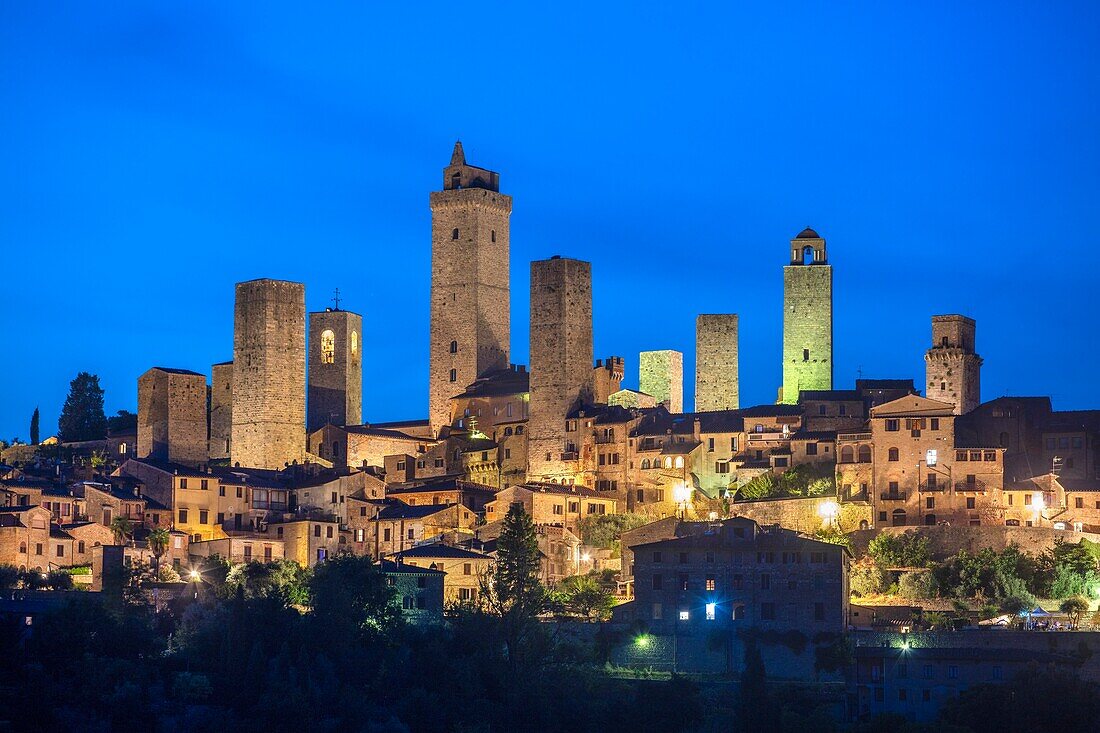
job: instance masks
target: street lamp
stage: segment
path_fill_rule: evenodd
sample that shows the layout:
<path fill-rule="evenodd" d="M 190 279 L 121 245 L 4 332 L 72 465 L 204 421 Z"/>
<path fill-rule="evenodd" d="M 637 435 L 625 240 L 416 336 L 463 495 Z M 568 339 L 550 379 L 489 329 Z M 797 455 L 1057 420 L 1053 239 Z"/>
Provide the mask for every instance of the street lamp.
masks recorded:
<path fill-rule="evenodd" d="M 692 489 L 684 482 L 678 482 L 673 487 L 673 500 L 680 508 L 680 518 L 684 519 L 686 511 L 686 504 L 690 501 Z"/>
<path fill-rule="evenodd" d="M 823 526 L 830 529 L 835 526 L 839 512 L 839 506 L 837 502 L 833 500 L 828 500 L 821 503 L 817 510 L 823 521 Z"/>

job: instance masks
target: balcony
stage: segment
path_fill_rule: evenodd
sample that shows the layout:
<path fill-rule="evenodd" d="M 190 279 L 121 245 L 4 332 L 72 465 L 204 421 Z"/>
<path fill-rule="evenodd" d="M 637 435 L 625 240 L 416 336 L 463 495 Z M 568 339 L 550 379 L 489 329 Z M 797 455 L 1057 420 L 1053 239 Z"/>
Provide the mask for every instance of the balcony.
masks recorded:
<path fill-rule="evenodd" d="M 597 435 L 595 438 L 595 444 L 613 444 L 617 442 L 615 435 L 608 436 L 602 435 Z"/>
<path fill-rule="evenodd" d="M 903 491 L 888 491 L 880 493 L 880 499 L 883 501 L 905 501 L 907 498 L 907 493 Z"/>
<path fill-rule="evenodd" d="M 948 484 L 938 481 L 933 482 L 931 481 L 926 481 L 919 484 L 919 492 L 944 492 L 947 488 Z"/>
<path fill-rule="evenodd" d="M 789 439 L 789 434 L 785 437 L 782 431 L 774 431 L 772 432 L 748 433 L 748 439 L 749 443 L 766 442 L 777 442 Z"/>
<path fill-rule="evenodd" d="M 579 460 L 579 453 L 576 451 L 568 451 L 560 453 L 560 461 L 575 461 Z"/>
<path fill-rule="evenodd" d="M 976 479 L 971 481 L 970 480 L 955 483 L 955 489 L 957 492 L 978 491 L 983 492 L 987 490 L 985 482 Z"/>

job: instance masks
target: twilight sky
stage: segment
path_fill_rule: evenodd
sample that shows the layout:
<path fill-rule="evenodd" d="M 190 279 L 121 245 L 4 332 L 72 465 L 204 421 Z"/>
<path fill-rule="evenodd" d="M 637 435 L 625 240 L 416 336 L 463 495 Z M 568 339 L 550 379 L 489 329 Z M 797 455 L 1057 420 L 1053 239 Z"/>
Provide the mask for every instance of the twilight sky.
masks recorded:
<path fill-rule="evenodd" d="M 685 352 L 685 401 L 692 405 L 695 314 L 739 312 L 742 405 L 774 401 L 780 378 L 782 274 L 790 238 L 809 224 L 826 237 L 835 276 L 835 387 L 850 387 L 857 376 L 922 378 L 932 314 L 959 312 L 977 319 L 984 399 L 1006 394 L 1050 394 L 1059 409 L 1100 407 L 1096 237 L 1100 196 L 1100 4 L 1001 2 L 979 3 L 744 3 L 467 3 L 183 3 L 0 3 L 0 310 L 6 318 L 0 372 L 0 437 L 27 436 L 31 411 L 41 405 L 43 437 L 52 433 L 71 378 L 82 369 L 101 375 L 108 412 L 136 408 L 136 377 L 154 364 L 208 371 L 211 363 L 232 358 L 233 283 L 261 276 L 304 281 L 309 310 L 323 309 L 337 286 L 344 306 L 365 316 L 364 419 L 372 421 L 426 417 L 430 241 L 428 191 L 438 188 L 455 138 L 462 139 L 469 162 L 501 172 L 501 189 L 512 196 L 512 361 L 527 361 L 529 261 L 559 253 L 593 262 L 596 356 L 625 355 L 629 387 L 637 384 L 638 350 L 674 347 Z"/>

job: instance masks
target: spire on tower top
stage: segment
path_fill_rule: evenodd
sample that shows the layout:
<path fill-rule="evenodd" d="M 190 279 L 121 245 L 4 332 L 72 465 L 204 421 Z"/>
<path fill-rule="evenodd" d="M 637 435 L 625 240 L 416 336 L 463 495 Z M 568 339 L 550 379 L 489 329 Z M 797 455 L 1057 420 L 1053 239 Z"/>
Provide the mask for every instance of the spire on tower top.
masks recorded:
<path fill-rule="evenodd" d="M 465 165 L 466 162 L 461 141 L 456 141 L 451 158 L 450 165 Z"/>

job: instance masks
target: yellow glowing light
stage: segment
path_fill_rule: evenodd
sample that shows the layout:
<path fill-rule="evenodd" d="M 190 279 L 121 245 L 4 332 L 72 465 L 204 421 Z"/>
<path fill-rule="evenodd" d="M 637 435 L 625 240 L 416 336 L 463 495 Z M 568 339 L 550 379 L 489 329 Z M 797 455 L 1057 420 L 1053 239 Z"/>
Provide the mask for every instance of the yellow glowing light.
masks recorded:
<path fill-rule="evenodd" d="M 836 501 L 828 500 L 820 504 L 818 508 L 818 514 L 825 520 L 830 521 L 838 515 L 839 511 L 839 506 Z"/>
<path fill-rule="evenodd" d="M 679 504 L 686 504 L 691 498 L 692 489 L 686 483 L 678 482 L 673 487 L 673 501 Z"/>
<path fill-rule="evenodd" d="M 585 562 L 589 562 L 591 559 L 591 555 L 586 552 L 581 555 L 581 560 Z"/>
<path fill-rule="evenodd" d="M 196 570 L 190 570 L 189 576 L 192 581 L 197 581 L 201 578 L 201 574 Z"/>

